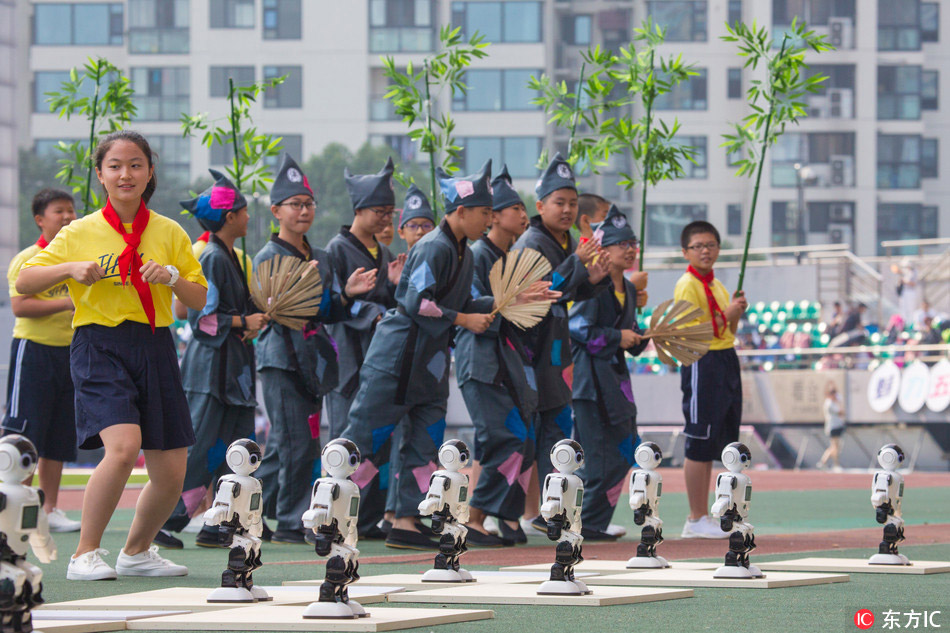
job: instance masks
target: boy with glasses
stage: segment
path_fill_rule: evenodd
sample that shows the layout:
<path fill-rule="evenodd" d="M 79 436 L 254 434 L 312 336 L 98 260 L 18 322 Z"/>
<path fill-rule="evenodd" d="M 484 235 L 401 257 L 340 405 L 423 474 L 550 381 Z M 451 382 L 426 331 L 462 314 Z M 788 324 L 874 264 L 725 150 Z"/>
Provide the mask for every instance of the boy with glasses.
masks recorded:
<path fill-rule="evenodd" d="M 713 461 L 718 460 L 726 445 L 738 441 L 741 418 L 742 394 L 739 361 L 734 349 L 735 333 L 740 318 L 749 305 L 741 290 L 730 301 L 727 289 L 714 275 L 713 267 L 719 255 L 720 235 L 713 225 L 704 221 L 696 221 L 686 225 L 681 234 L 682 253 L 688 262 L 687 272 L 676 282 L 674 300 L 687 300 L 702 310 L 704 314 L 693 323 L 712 322 L 714 333 L 708 353 L 695 363 L 681 369 L 681 384 L 686 437 L 684 470 L 689 506 L 689 515 L 682 533 L 682 538 L 728 538 L 729 534 L 721 530 L 719 523 L 707 514 Z"/>
<path fill-rule="evenodd" d="M 401 211 L 398 232 L 399 236 L 407 243 L 407 251 L 425 235 L 435 229 L 435 216 L 425 195 L 413 182 L 409 187 L 406 197 L 403 210 Z"/>

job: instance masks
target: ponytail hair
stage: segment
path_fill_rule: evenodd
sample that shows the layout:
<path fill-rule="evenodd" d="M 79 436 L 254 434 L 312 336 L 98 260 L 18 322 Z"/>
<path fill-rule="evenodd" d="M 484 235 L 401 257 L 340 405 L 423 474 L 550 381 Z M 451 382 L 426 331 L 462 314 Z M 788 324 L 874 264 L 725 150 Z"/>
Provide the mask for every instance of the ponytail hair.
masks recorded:
<path fill-rule="evenodd" d="M 158 158 L 153 153 L 147 140 L 143 135 L 133 130 L 124 129 L 108 134 L 99 142 L 93 155 L 95 166 L 97 170 L 101 171 L 104 159 L 109 150 L 117 141 L 130 141 L 140 148 L 146 158 L 150 168 L 154 167 L 154 158 Z M 143 201 L 147 204 L 157 188 L 157 177 L 153 169 L 151 177 L 142 194 Z"/>

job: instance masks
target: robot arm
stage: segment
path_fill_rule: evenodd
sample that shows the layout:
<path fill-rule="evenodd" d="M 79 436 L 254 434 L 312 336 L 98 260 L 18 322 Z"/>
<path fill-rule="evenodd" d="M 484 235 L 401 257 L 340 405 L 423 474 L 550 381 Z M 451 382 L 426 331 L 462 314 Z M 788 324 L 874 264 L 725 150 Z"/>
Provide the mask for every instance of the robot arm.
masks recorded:
<path fill-rule="evenodd" d="M 886 523 L 889 516 L 893 514 L 893 506 L 890 494 L 890 486 L 892 474 L 880 471 L 875 474 L 872 484 L 872 490 L 871 501 L 872 505 L 876 510 L 876 518 L 877 522 L 882 524 Z"/>
<path fill-rule="evenodd" d="M 734 495 L 734 491 L 736 484 L 736 479 L 733 475 L 726 473 L 721 473 L 717 479 L 716 492 L 716 500 L 713 505 L 711 511 L 712 516 L 721 519 L 728 519 L 731 515 L 735 506 Z"/>
<path fill-rule="evenodd" d="M 547 523 L 547 534 L 549 539 L 556 540 L 560 538 L 566 517 L 564 494 L 569 486 L 566 478 L 551 474 L 546 477 L 542 497 L 543 501 L 540 511 L 541 515 Z"/>
<path fill-rule="evenodd" d="M 631 476 L 629 501 L 630 507 L 634 512 L 634 521 L 636 525 L 643 525 L 645 518 L 649 512 L 652 500 L 650 498 L 648 487 L 650 480 L 650 475 L 643 472 L 636 472 Z"/>
<path fill-rule="evenodd" d="M 430 479 L 429 488 L 426 498 L 419 504 L 418 509 L 421 516 L 430 516 L 441 510 L 446 504 L 445 494 L 451 486 L 451 481 L 446 477 L 434 473 Z"/>
<path fill-rule="evenodd" d="M 339 485 L 328 482 L 319 480 L 315 483 L 312 493 L 311 506 L 302 516 L 302 520 L 305 528 L 312 529 L 316 532 L 320 528 L 329 525 L 332 521 L 333 517 L 331 516 L 333 503 L 334 499 L 339 495 Z"/>
<path fill-rule="evenodd" d="M 40 506 L 38 514 L 37 528 L 31 532 L 29 539 L 30 546 L 39 561 L 45 564 L 57 559 L 57 547 L 50 533 L 47 515 L 44 510 Z"/>
<path fill-rule="evenodd" d="M 204 520 L 207 525 L 218 525 L 232 518 L 233 512 L 231 503 L 236 495 L 235 487 L 236 483 L 222 478 L 219 481 L 215 497 L 212 506 L 204 514 Z"/>

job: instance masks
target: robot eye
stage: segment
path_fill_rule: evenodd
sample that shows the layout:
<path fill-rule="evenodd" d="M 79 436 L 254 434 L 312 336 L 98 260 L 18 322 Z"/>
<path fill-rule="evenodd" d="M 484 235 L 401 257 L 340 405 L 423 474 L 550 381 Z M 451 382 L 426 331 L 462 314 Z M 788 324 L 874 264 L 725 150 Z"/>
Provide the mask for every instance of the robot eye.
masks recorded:
<path fill-rule="evenodd" d="M 655 460 L 660 461 L 662 458 L 661 454 L 657 452 L 653 454 L 655 455 L 654 456 Z"/>
<path fill-rule="evenodd" d="M 351 466 L 355 466 L 358 464 L 359 458 L 354 454 L 350 454 L 349 458 L 349 462 Z"/>
<path fill-rule="evenodd" d="M 578 450 L 575 454 L 575 459 L 577 462 L 581 462 L 584 460 L 584 456 L 583 452 L 579 451 Z"/>
<path fill-rule="evenodd" d="M 468 453 L 463 452 L 461 453 L 460 454 L 460 461 L 466 461 L 470 458 L 469 457 Z"/>
<path fill-rule="evenodd" d="M 902 462 L 904 460 L 904 456 L 901 454 L 899 454 L 898 457 L 898 461 Z"/>
<path fill-rule="evenodd" d="M 744 454 L 741 454 L 740 457 L 740 461 L 743 462 L 744 462 L 748 461 L 748 456 Z"/>
<path fill-rule="evenodd" d="M 33 463 L 31 456 L 27 455 L 23 455 L 21 458 L 21 463 L 22 467 L 27 468 L 29 468 Z"/>
<path fill-rule="evenodd" d="M 258 459 L 257 455 L 251 455 L 250 458 L 250 463 L 252 464 L 256 464 L 258 460 Z"/>

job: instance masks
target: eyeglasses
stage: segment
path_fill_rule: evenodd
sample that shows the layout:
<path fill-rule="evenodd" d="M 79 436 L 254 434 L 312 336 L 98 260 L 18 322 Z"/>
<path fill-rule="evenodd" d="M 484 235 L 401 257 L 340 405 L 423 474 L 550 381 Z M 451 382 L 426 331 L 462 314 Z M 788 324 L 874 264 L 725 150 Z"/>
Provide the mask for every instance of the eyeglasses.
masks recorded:
<path fill-rule="evenodd" d="M 411 222 L 404 225 L 403 229 L 413 231 L 429 231 L 433 230 L 435 225 L 432 222 L 414 223 Z"/>
<path fill-rule="evenodd" d="M 700 252 L 705 250 L 712 251 L 719 250 L 720 244 L 711 242 L 710 243 L 698 244 L 691 245 L 686 247 L 686 250 L 690 250 L 696 252 Z"/>
<path fill-rule="evenodd" d="M 306 202 L 292 201 L 294 202 L 285 202 L 277 206 L 289 206 L 294 210 L 299 212 L 305 209 L 313 211 L 316 207 L 316 203 L 312 201 Z"/>
<path fill-rule="evenodd" d="M 394 209 L 385 209 L 369 207 L 367 208 L 372 211 L 381 219 L 385 218 L 390 219 L 394 216 Z"/>
<path fill-rule="evenodd" d="M 616 245 L 624 249 L 637 249 L 639 245 L 638 240 L 634 239 L 635 240 L 629 240 L 617 243 Z"/>

